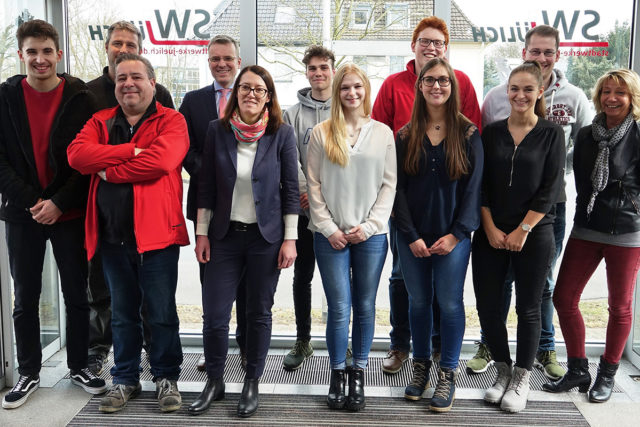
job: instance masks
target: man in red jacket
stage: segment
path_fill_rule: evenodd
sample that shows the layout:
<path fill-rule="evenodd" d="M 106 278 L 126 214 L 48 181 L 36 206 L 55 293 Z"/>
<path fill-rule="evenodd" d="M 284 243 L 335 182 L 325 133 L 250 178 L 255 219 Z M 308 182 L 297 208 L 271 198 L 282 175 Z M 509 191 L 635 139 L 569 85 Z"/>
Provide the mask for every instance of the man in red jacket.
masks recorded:
<path fill-rule="evenodd" d="M 383 83 L 378 94 L 372 110 L 372 118 L 388 125 L 393 131 L 395 135 L 400 128 L 409 122 L 414 102 L 415 85 L 417 75 L 429 60 L 437 57 L 444 58 L 449 44 L 449 33 L 445 20 L 432 16 L 420 21 L 413 32 L 411 46 L 416 58 L 407 63 L 406 70 L 389 76 Z M 389 287 L 390 301 L 391 345 L 387 356 L 383 362 L 382 369 L 385 373 L 394 374 L 400 371 L 404 362 L 408 359 L 410 346 L 410 330 L 408 312 L 408 296 L 400 268 L 395 241 L 396 229 L 393 216 L 390 221 L 390 245 L 393 257 L 393 265 Z M 454 70 L 459 86 L 461 112 L 480 128 L 481 122 L 481 114 L 476 94 L 468 76 L 460 70 Z M 438 332 L 439 319 L 435 318 L 439 311 L 434 311 L 434 332 Z M 437 309 L 436 301 L 433 307 Z"/>
<path fill-rule="evenodd" d="M 88 259 L 93 257 L 99 242 L 105 278 L 112 296 L 112 323 L 114 354 L 113 387 L 100 403 L 99 410 L 103 412 L 115 412 L 123 409 L 129 399 L 140 393 L 139 367 L 142 344 L 142 325 L 140 314 L 143 299 L 147 307 L 146 317 L 152 333 L 150 363 L 160 409 L 163 413 L 180 409 L 181 399 L 177 386 L 182 357 L 175 297 L 177 282 L 179 246 L 189 244 L 182 208 L 182 193 L 181 164 L 189 145 L 187 128 L 183 115 L 154 101 L 155 75 L 150 62 L 135 54 L 121 54 L 116 61 L 116 82 L 115 93 L 119 106 L 97 112 L 67 149 L 70 165 L 84 174 L 91 174 L 85 229 Z"/>

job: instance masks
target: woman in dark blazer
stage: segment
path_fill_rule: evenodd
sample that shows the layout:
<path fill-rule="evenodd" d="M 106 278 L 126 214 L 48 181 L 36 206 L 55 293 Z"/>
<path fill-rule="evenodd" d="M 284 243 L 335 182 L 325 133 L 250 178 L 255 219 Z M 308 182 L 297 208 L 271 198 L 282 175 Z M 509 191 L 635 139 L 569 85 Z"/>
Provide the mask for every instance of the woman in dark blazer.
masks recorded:
<path fill-rule="evenodd" d="M 189 409 L 190 414 L 199 414 L 207 410 L 212 401 L 224 398 L 223 372 L 228 348 L 228 334 L 230 314 L 241 277 L 246 273 L 247 361 L 245 381 L 237 412 L 240 417 L 250 417 L 258 409 L 258 383 L 263 371 L 271 335 L 271 311 L 280 269 L 290 267 L 296 258 L 297 218 L 299 203 L 296 141 L 293 128 L 283 123 L 272 77 L 264 68 L 255 65 L 244 68 L 240 73 L 225 110 L 224 118 L 210 122 L 201 165 L 198 198 L 196 254 L 199 261 L 207 263 L 203 288 L 203 336 L 208 380 L 203 391 Z"/>

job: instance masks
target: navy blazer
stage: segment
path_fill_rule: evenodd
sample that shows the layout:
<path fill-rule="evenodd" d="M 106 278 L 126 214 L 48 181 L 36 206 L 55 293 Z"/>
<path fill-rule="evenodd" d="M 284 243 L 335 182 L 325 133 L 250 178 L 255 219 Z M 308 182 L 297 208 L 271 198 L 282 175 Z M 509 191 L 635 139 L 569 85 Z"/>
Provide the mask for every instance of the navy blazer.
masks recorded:
<path fill-rule="evenodd" d="M 195 222 L 197 214 L 197 201 L 199 173 L 201 166 L 201 158 L 203 151 L 204 143 L 208 127 L 210 121 L 218 119 L 218 115 L 216 101 L 214 84 L 187 93 L 184 97 L 179 110 L 184 115 L 188 129 L 190 144 L 189 148 L 182 165 L 191 177 L 187 197 L 187 218 Z"/>
<path fill-rule="evenodd" d="M 263 238 L 270 243 L 276 243 L 284 238 L 283 214 L 298 214 L 299 206 L 298 171 L 296 139 L 293 128 L 284 123 L 275 134 L 265 134 L 259 141 L 252 171 L 252 187 L 258 225 Z M 200 173 L 197 207 L 211 209 L 213 214 L 208 233 L 210 238 L 221 240 L 226 236 L 229 227 L 233 192 L 237 175 L 237 141 L 232 131 L 224 128 L 218 119 L 209 124 L 203 151 Z"/>

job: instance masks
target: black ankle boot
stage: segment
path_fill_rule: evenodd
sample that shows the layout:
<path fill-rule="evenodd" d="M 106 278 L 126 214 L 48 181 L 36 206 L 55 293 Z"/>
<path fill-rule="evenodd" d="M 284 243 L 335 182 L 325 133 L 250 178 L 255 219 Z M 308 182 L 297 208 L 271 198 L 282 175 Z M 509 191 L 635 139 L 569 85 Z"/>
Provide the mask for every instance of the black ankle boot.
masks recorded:
<path fill-rule="evenodd" d="M 225 399 L 225 384 L 222 377 L 219 378 L 213 379 L 208 378 L 203 390 L 197 398 L 188 408 L 188 413 L 192 415 L 198 415 L 208 410 L 213 401 Z"/>
<path fill-rule="evenodd" d="M 553 381 L 543 384 L 543 389 L 546 391 L 555 393 L 568 391 L 578 386 L 579 392 L 583 393 L 587 392 L 591 383 L 591 376 L 588 369 L 588 360 L 579 358 L 568 358 L 568 368 L 567 372 L 563 377 L 556 381 Z"/>
<path fill-rule="evenodd" d="M 600 403 L 608 401 L 611 395 L 615 383 L 614 378 L 618 368 L 619 364 L 611 364 L 606 361 L 603 356 L 601 356 L 596 379 L 593 386 L 589 392 L 589 400 L 592 402 Z"/>
<path fill-rule="evenodd" d="M 327 396 L 327 403 L 330 409 L 343 409 L 345 405 L 346 401 L 345 390 L 345 370 L 333 369 L 331 371 L 330 385 L 329 392 Z"/>
<path fill-rule="evenodd" d="M 237 415 L 244 418 L 252 416 L 256 412 L 258 408 L 258 389 L 259 379 L 245 379 L 243 388 L 239 402 L 237 408 Z"/>
<path fill-rule="evenodd" d="M 361 368 L 349 367 L 347 371 L 348 376 L 349 390 L 348 396 L 346 400 L 346 408 L 351 411 L 359 411 L 365 408 L 364 379 L 364 370 Z"/>

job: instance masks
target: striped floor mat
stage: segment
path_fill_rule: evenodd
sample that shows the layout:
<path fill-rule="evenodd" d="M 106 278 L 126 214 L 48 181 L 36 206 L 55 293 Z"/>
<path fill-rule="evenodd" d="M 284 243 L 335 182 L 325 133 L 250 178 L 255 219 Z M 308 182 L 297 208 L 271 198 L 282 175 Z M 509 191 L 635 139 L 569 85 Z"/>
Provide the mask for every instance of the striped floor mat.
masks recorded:
<path fill-rule="evenodd" d="M 195 417 L 188 415 L 186 407 L 197 398 L 197 393 L 183 393 L 183 406 L 179 411 L 167 414 L 160 413 L 153 392 L 143 392 L 140 396 L 130 401 L 123 411 L 113 414 L 98 413 L 99 397 L 93 397 L 68 425 L 73 426 L 192 426 L 246 425 L 275 426 L 440 426 L 447 425 L 476 426 L 590 426 L 572 402 L 550 402 L 530 401 L 525 410 L 516 414 L 503 413 L 497 406 L 487 404 L 480 400 L 457 400 L 450 412 L 442 414 L 428 412 L 428 401 L 409 402 L 401 398 L 367 398 L 365 410 L 357 413 L 328 409 L 324 396 L 276 395 L 261 395 L 259 411 L 249 419 L 238 418 L 235 413 L 239 394 L 228 393 L 225 400 L 214 403 L 207 413 Z"/>
<path fill-rule="evenodd" d="M 329 385 L 329 356 L 315 356 L 307 360 L 299 370 L 291 372 L 282 368 L 283 355 L 268 355 L 264 372 L 260 383 L 272 384 Z M 365 385 L 379 387 L 405 387 L 411 380 L 412 370 L 409 360 L 396 375 L 388 375 L 383 373 L 381 369 L 383 357 L 369 357 L 369 367 L 365 371 Z M 466 360 L 460 360 L 459 373 L 456 382 L 457 388 L 485 389 L 491 386 L 496 376 L 496 370 L 492 365 L 485 373 L 470 375 L 466 372 Z M 185 353 L 180 381 L 201 382 L 206 382 L 206 373 L 197 371 L 196 365 L 201 353 Z M 245 374 L 240 365 L 240 358 L 238 354 L 230 354 L 227 358 L 224 376 L 225 383 L 243 383 Z M 531 390 L 542 390 L 542 384 L 549 381 L 543 374 L 541 370 L 534 368 L 530 376 Z M 145 381 L 152 381 L 147 356 L 143 354 L 141 365 L 142 369 L 140 380 Z M 111 353 L 101 377 L 107 381 L 111 381 L 110 369 L 113 365 L 113 354 Z M 589 367 L 591 375 L 594 380 L 597 372 L 597 363 L 590 363 Z M 438 378 L 435 363 L 431 370 L 431 378 Z M 623 392 L 616 383 L 613 392 Z M 566 368 L 566 362 L 559 363 Z"/>

